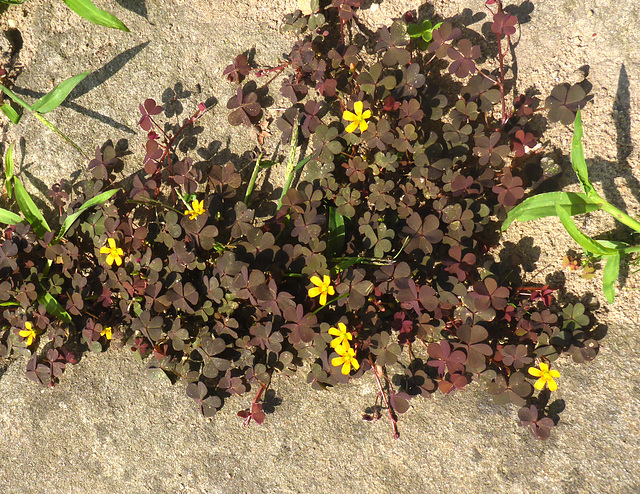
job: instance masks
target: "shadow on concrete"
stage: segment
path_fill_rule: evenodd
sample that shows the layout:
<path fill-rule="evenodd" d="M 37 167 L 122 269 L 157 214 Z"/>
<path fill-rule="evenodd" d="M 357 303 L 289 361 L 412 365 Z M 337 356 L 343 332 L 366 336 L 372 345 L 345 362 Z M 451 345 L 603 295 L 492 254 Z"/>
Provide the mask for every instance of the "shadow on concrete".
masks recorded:
<path fill-rule="evenodd" d="M 69 95 L 61 105 L 62 106 L 99 121 L 119 130 L 124 131 L 130 134 L 135 134 L 135 131 L 123 123 L 116 121 L 112 118 L 73 102 L 76 99 L 86 94 L 93 89 L 101 85 L 114 75 L 121 69 L 149 44 L 149 40 L 122 52 L 100 68 L 88 75 Z M 12 90 L 17 94 L 23 96 L 28 96 L 38 99 L 46 94 L 26 88 L 20 88 L 13 85 Z"/>

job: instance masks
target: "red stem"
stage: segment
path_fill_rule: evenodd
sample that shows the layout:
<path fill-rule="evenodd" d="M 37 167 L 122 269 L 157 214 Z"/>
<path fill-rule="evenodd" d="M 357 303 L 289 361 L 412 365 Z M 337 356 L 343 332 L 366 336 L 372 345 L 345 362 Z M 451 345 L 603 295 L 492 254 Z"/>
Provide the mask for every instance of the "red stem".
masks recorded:
<path fill-rule="evenodd" d="M 266 388 L 261 382 L 260 384 L 260 388 L 254 399 L 250 408 L 250 412 L 249 416 L 245 419 L 244 423 L 244 427 L 249 425 L 252 418 L 252 413 L 253 405 L 255 405 L 260 399 L 262 394 Z"/>
<path fill-rule="evenodd" d="M 399 433 L 397 427 L 397 421 L 394 416 L 393 409 L 382 386 L 382 385 L 376 366 L 373 361 L 371 357 L 368 358 L 370 362 L 380 391 L 380 394 L 387 408 L 388 413 L 390 419 L 392 423 L 392 428 L 394 440 L 399 438 Z"/>

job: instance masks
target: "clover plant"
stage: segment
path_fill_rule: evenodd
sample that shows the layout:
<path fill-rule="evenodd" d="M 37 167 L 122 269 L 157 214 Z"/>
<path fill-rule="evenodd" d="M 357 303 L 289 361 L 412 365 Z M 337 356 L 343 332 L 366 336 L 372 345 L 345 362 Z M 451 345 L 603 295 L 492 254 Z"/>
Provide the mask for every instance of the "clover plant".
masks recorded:
<path fill-rule="evenodd" d="M 531 160 L 537 140 L 530 118 L 541 111 L 534 98 L 520 94 L 509 104 L 506 56 L 518 20 L 497 2 L 487 2 L 498 51 L 498 69 L 481 68 L 481 50 L 451 21 L 408 23 L 400 19 L 376 32 L 360 31 L 360 0 L 309 1 L 286 18 L 286 29 L 300 34 L 284 63 L 272 68 L 252 67 L 242 54 L 224 72 L 233 86 L 228 104 L 230 125 L 258 126 L 258 147 L 265 140 L 266 92 L 256 90 L 257 81 L 288 100 L 275 123 L 288 150 L 285 186 L 267 214 L 258 215 L 252 194 L 264 164 L 261 153 L 250 179 L 244 181 L 234 164 L 198 163 L 178 150 L 183 131 L 209 109 L 202 104 L 179 128 L 162 122 L 163 107 L 150 98 L 140 105 L 140 126 L 148 135 L 142 169 L 130 183 L 119 181 L 113 149 L 98 149 L 88 168 L 93 177 L 73 188 L 57 183 L 50 192 L 54 208 L 48 213 L 68 229 L 58 243 L 21 221 L 7 227 L 0 251 L 0 356 L 29 355 L 28 377 L 49 386 L 85 351 L 104 351 L 111 346 L 126 346 L 159 374 L 187 381 L 186 391 L 206 417 L 212 417 L 230 395 L 253 395 L 239 415 L 247 424 L 266 420 L 262 399 L 274 373 L 305 372 L 312 389 L 327 390 L 369 374 L 379 388 L 363 418 L 370 421 L 387 414 L 395 437 L 399 436 L 398 416 L 409 409 L 411 398 L 458 391 L 479 378 L 498 404 L 513 403 L 522 408 L 518 417 L 538 437 L 546 437 L 558 420 L 547 391 L 562 386 L 560 354 L 569 354 L 577 363 L 595 358 L 598 346 L 583 304 L 558 304 L 553 288 L 525 286 L 518 266 L 494 259 L 501 219 L 545 173 Z M 81 205 L 117 188 L 111 199 L 84 211 Z M 42 292 L 57 300 L 58 312 L 40 300 Z M 360 38 L 370 37 L 363 50 Z"/>

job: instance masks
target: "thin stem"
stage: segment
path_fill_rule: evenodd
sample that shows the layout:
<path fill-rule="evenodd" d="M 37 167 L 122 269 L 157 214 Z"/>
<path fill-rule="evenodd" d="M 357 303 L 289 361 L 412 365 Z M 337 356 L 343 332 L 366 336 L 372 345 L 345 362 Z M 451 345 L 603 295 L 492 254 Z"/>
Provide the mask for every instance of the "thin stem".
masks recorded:
<path fill-rule="evenodd" d="M 329 300 L 326 304 L 322 305 L 311 314 L 315 315 L 321 310 L 326 307 L 330 304 L 338 300 L 345 298 L 349 296 L 349 292 L 339 296 L 333 299 Z"/>
<path fill-rule="evenodd" d="M 249 200 L 255 186 L 260 168 L 261 161 L 263 154 L 262 151 L 257 158 L 247 189 L 244 200 L 245 204 L 249 205 Z"/>
<path fill-rule="evenodd" d="M 397 427 L 397 421 L 394 416 L 393 409 L 382 386 L 382 382 L 381 381 L 378 372 L 378 365 L 374 364 L 372 358 L 369 356 L 369 360 L 372 366 L 379 390 L 383 400 L 387 408 L 388 414 L 390 419 L 392 423 L 392 428 L 394 440 L 399 438 L 399 433 Z"/>
<path fill-rule="evenodd" d="M 244 427 L 249 425 L 251 420 L 252 420 L 252 413 L 253 407 L 260 399 L 263 392 L 265 391 L 266 387 L 261 382 L 260 384 L 260 388 L 254 399 L 250 408 L 250 412 L 249 416 L 245 419 L 244 423 Z"/>

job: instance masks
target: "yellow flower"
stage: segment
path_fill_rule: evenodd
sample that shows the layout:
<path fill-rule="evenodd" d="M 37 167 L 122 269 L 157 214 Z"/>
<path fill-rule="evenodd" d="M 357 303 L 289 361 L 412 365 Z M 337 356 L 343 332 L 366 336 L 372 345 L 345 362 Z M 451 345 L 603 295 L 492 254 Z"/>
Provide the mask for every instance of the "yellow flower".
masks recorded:
<path fill-rule="evenodd" d="M 329 276 L 325 275 L 322 280 L 317 276 L 311 276 L 310 281 L 316 286 L 309 289 L 308 291 L 308 295 L 313 298 L 319 295 L 320 297 L 320 304 L 324 306 L 327 302 L 327 295 L 333 296 L 335 294 L 335 290 L 331 283 Z"/>
<path fill-rule="evenodd" d="M 100 254 L 107 254 L 106 263 L 111 266 L 115 262 L 119 267 L 122 263 L 122 256 L 125 254 L 121 248 L 117 248 L 116 245 L 115 239 L 109 237 L 108 242 L 108 246 L 105 246 L 100 249 Z"/>
<path fill-rule="evenodd" d="M 338 323 L 338 328 L 332 327 L 328 330 L 329 335 L 337 336 L 331 342 L 331 347 L 335 349 L 339 346 L 350 347 L 349 340 L 352 340 L 353 337 L 351 333 L 347 331 L 347 328 L 345 324 L 341 322 Z"/>
<path fill-rule="evenodd" d="M 205 212 L 204 205 L 204 201 L 199 201 L 195 198 L 192 202 L 192 209 L 187 210 L 184 215 L 189 215 L 189 220 L 193 220 Z"/>
<path fill-rule="evenodd" d="M 37 335 L 36 331 L 34 330 L 31 322 L 27 321 L 26 323 L 25 321 L 25 329 L 19 331 L 19 335 L 24 338 L 27 338 L 26 342 L 27 346 L 30 346 L 36 337 Z"/>
<path fill-rule="evenodd" d="M 535 377 L 539 377 L 539 378 L 534 385 L 535 389 L 542 390 L 545 386 L 548 382 L 549 390 L 552 391 L 557 390 L 557 385 L 553 378 L 557 378 L 560 377 L 560 373 L 556 370 L 549 370 L 549 366 L 546 364 L 541 362 L 538 369 L 534 367 L 528 369 L 529 374 Z"/>
<path fill-rule="evenodd" d="M 359 127 L 360 131 L 363 132 L 367 130 L 368 126 L 366 119 L 370 118 L 372 114 L 370 110 L 363 111 L 363 101 L 358 101 L 354 103 L 354 109 L 355 113 L 345 110 L 342 119 L 353 122 L 346 127 L 345 132 L 352 133 Z"/>
<path fill-rule="evenodd" d="M 358 361 L 355 358 L 356 351 L 350 347 L 347 342 L 347 346 L 339 346 L 334 349 L 339 356 L 340 357 L 336 357 L 331 360 L 331 364 L 336 367 L 342 365 L 341 371 L 343 375 L 349 375 L 352 366 L 354 370 L 358 370 L 360 366 Z"/>
<path fill-rule="evenodd" d="M 100 336 L 102 336 L 106 337 L 107 340 L 111 340 L 112 338 L 112 327 L 105 327 L 100 334 Z"/>

